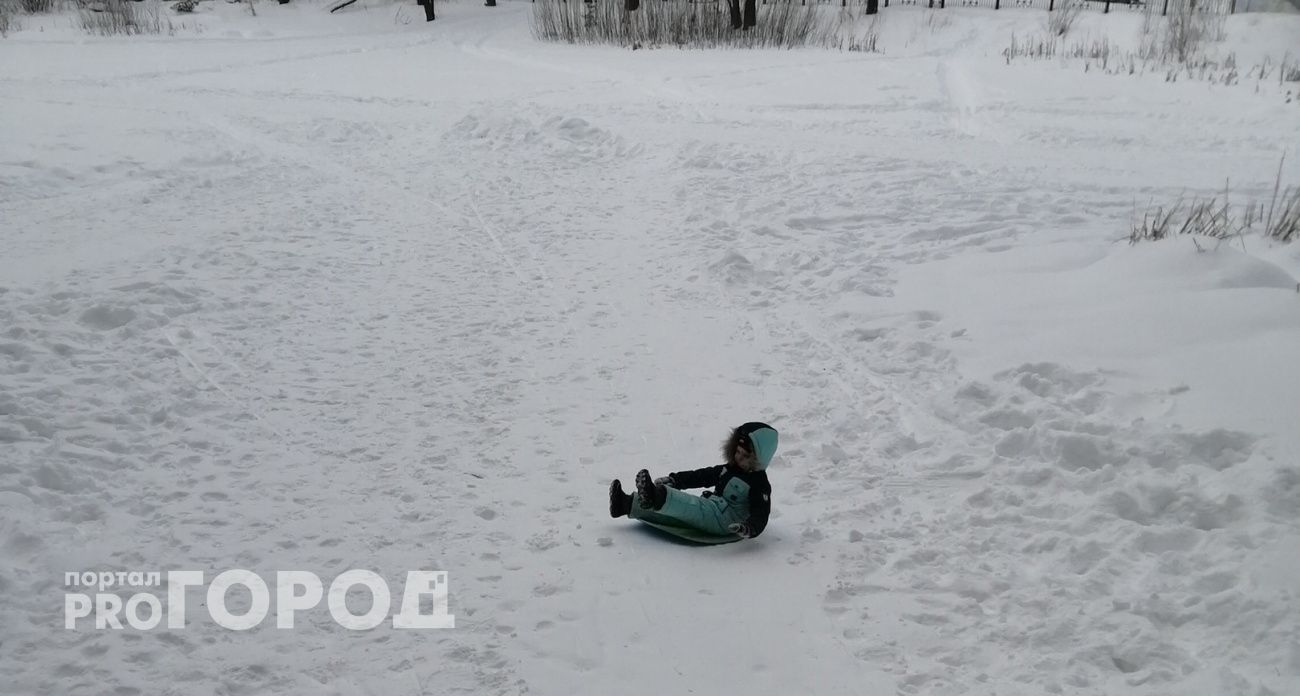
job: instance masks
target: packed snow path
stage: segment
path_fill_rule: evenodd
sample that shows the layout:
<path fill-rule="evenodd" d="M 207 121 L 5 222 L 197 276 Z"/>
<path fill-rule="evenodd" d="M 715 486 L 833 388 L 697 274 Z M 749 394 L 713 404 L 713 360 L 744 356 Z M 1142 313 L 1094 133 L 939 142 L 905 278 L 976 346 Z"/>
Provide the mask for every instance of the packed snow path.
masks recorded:
<path fill-rule="evenodd" d="M 1216 190 L 1226 177 L 1244 194 L 1266 192 L 1283 143 L 1300 142 L 1296 109 L 1276 94 L 1095 74 L 1050 64 L 1002 65 L 999 41 L 1040 15 L 969 13 L 941 26 L 898 10 L 887 53 L 638 51 L 534 44 L 523 3 L 496 9 L 449 4 L 434 25 L 394 25 L 390 10 L 321 20 L 317 7 L 270 8 L 187 39 L 98 41 L 19 35 L 0 47 L 0 229 L 0 692 L 84 694 L 810 693 L 829 694 L 1293 694 L 1300 685 L 1300 634 L 1295 603 L 1300 516 L 1295 350 L 1300 334 L 1296 255 L 1117 247 L 1135 202 Z M 294 630 L 225 631 L 195 610 L 185 631 L 63 631 L 64 570 L 340 571 L 365 567 L 397 581 L 408 568 L 449 570 L 455 630 L 348 632 L 319 611 Z M 757 418 L 781 430 L 771 526 L 757 541 L 702 550 L 668 544 L 605 512 L 608 480 L 715 464 L 727 428 Z"/>

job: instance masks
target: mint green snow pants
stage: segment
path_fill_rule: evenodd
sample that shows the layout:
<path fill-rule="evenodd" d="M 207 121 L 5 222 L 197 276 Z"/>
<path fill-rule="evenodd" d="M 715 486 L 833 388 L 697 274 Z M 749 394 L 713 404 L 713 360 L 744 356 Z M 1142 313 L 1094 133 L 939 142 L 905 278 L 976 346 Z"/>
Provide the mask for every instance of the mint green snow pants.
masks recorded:
<path fill-rule="evenodd" d="M 631 510 L 628 516 L 632 518 L 662 524 L 691 527 L 714 535 L 726 535 L 731 533 L 727 526 L 733 523 L 745 521 L 748 517 L 748 486 L 738 480 L 733 480 L 722 496 L 702 497 L 667 487 L 667 496 L 663 507 L 657 511 L 641 508 L 639 495 L 633 492 Z M 736 502 L 728 501 L 734 495 Z"/>

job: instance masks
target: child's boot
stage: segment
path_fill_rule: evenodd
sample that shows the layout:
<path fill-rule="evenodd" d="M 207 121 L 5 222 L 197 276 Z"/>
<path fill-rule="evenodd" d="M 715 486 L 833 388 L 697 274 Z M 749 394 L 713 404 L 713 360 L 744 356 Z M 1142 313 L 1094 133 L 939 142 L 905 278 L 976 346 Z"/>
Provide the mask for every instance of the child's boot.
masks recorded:
<path fill-rule="evenodd" d="M 667 492 L 664 486 L 655 484 L 648 471 L 643 469 L 636 475 L 636 485 L 641 507 L 645 509 L 659 510 L 666 500 Z"/>
<path fill-rule="evenodd" d="M 630 512 L 632 503 L 632 496 L 624 492 L 621 486 L 621 482 L 616 479 L 611 484 L 609 490 L 609 495 L 610 515 L 615 518 L 627 515 Z"/>

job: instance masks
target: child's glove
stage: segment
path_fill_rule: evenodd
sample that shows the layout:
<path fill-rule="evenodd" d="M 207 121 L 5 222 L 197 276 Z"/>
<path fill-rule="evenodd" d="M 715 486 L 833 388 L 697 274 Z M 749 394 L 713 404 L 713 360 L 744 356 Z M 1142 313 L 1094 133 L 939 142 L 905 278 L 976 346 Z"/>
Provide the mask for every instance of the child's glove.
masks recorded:
<path fill-rule="evenodd" d="M 655 484 L 673 488 L 676 489 L 677 485 L 670 475 L 657 478 L 654 481 Z"/>
<path fill-rule="evenodd" d="M 752 538 L 752 531 L 747 523 L 735 522 L 737 523 L 731 523 L 728 527 L 729 531 L 744 538 Z"/>

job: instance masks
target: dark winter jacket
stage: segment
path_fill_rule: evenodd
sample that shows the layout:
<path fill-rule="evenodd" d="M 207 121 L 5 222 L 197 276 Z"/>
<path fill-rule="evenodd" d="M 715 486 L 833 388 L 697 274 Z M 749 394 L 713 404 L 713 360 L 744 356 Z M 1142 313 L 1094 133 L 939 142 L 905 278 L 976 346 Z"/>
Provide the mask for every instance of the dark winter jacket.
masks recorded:
<path fill-rule="evenodd" d="M 694 470 L 677 472 L 669 474 L 673 487 L 681 490 L 713 486 L 713 491 L 708 491 L 704 495 L 725 496 L 728 483 L 737 478 L 748 486 L 748 501 L 731 500 L 732 503 L 748 503 L 749 517 L 745 524 L 749 527 L 749 536 L 756 537 L 764 530 L 768 521 L 771 507 L 771 487 L 765 471 L 746 472 L 732 464 L 726 464 Z"/>

